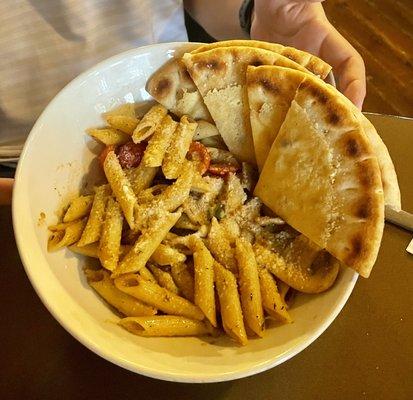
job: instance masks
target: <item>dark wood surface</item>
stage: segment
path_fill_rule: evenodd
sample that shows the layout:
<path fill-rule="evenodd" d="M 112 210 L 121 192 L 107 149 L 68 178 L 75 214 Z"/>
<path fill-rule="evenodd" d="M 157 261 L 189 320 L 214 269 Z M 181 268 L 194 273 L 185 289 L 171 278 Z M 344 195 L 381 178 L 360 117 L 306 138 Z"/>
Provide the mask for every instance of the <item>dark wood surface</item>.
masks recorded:
<path fill-rule="evenodd" d="M 367 71 L 367 95 L 364 107 L 364 111 L 407 116 L 413 116 L 413 0 L 327 0 L 323 4 L 330 21 L 353 45 L 360 52 L 364 59 Z"/>
<path fill-rule="evenodd" d="M 102 359 L 84 347 L 67 333 L 53 318 L 42 304 L 31 286 L 20 261 L 14 240 L 10 207 L 0 207 L 0 236 L 1 240 L 0 279 L 0 400 L 31 399 L 52 400 L 105 399 L 232 400 L 253 400 L 270 399 L 289 400 L 336 399 L 409 400 L 413 398 L 413 257 L 404 251 L 413 234 L 387 224 L 377 264 L 369 280 L 360 278 L 346 306 L 327 331 L 306 350 L 282 365 L 255 376 L 231 382 L 211 384 L 180 384 L 153 380 L 122 369 Z M 407 211 L 413 211 L 413 181 L 409 178 L 413 148 L 412 120 L 389 120 L 379 116 L 371 116 L 394 158 Z"/>

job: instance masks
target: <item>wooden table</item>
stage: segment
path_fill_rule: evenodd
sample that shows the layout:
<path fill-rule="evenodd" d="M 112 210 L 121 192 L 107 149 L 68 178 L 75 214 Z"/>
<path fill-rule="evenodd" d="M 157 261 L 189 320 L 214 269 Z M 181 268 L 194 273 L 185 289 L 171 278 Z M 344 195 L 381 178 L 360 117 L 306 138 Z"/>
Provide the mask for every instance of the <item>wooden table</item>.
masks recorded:
<path fill-rule="evenodd" d="M 41 303 L 27 279 L 14 242 L 10 208 L 4 206 L 0 211 L 1 254 L 0 259 L 0 303 L 2 307 L 0 314 L 0 400 L 17 399 L 93 399 L 166 399 L 170 400 L 265 399 L 387 399 L 413 399 L 413 257 L 404 251 L 413 234 L 390 225 L 386 226 L 379 259 L 369 280 L 360 278 L 353 293 L 344 309 L 328 330 L 306 350 L 282 365 L 253 377 L 231 382 L 212 384 L 180 384 L 158 381 L 134 374 L 109 363 L 85 348 L 67 333 L 53 318 Z M 372 116 L 374 121 L 388 145 L 398 171 L 406 210 L 413 212 L 413 183 L 412 176 L 413 154 L 413 122 L 405 120 L 389 121 L 385 118 Z"/>

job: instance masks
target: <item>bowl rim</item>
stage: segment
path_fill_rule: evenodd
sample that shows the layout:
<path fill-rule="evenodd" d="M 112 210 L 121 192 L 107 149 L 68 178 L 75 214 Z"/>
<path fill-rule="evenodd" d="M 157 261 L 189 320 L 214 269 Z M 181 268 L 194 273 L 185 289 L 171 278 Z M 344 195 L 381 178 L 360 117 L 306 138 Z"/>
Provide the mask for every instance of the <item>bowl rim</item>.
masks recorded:
<path fill-rule="evenodd" d="M 316 340 L 331 324 L 345 305 L 353 290 L 359 275 L 354 271 L 342 296 L 324 322 L 304 340 L 277 358 L 268 360 L 264 362 L 235 371 L 209 374 L 194 373 L 190 375 L 183 375 L 178 373 L 166 372 L 136 364 L 128 360 L 112 355 L 110 349 L 97 346 L 84 330 L 78 330 L 71 325 L 70 320 L 60 313 L 60 309 L 52 300 L 50 293 L 43 291 L 37 277 L 31 269 L 30 250 L 24 245 L 26 234 L 25 230 L 21 229 L 18 216 L 27 205 L 27 199 L 23 194 L 22 178 L 26 169 L 25 160 L 35 136 L 52 105 L 56 102 L 73 86 L 84 80 L 87 76 L 99 72 L 102 68 L 131 56 L 155 49 L 175 50 L 179 47 L 193 42 L 168 42 L 138 47 L 118 54 L 104 60 L 93 66 L 76 77 L 60 90 L 58 94 L 50 101 L 38 118 L 31 130 L 24 145 L 16 171 L 12 202 L 12 215 L 14 234 L 19 254 L 26 273 L 36 293 L 46 308 L 64 329 L 78 341 L 91 351 L 108 361 L 132 372 L 152 378 L 175 382 L 190 383 L 208 383 L 229 381 L 246 377 L 260 373 L 281 364 L 301 352 Z"/>

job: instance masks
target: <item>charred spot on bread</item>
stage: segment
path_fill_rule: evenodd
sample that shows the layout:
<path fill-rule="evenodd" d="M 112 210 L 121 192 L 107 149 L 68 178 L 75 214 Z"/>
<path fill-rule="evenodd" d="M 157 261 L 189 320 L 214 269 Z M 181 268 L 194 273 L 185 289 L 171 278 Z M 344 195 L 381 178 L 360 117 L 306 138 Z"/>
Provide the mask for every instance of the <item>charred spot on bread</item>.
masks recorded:
<path fill-rule="evenodd" d="M 262 61 L 259 57 L 255 58 L 251 61 L 249 65 L 257 67 L 263 65 L 264 65 L 263 59 Z"/>
<path fill-rule="evenodd" d="M 354 138 L 349 138 L 345 146 L 347 155 L 351 156 L 352 157 L 357 157 L 360 153 L 360 148 L 358 143 L 356 139 Z"/>
<path fill-rule="evenodd" d="M 179 71 L 181 79 L 183 79 L 185 81 L 192 81 L 191 77 L 189 73 L 185 67 L 182 68 L 181 67 Z"/>
<path fill-rule="evenodd" d="M 339 114 L 332 110 L 330 110 L 330 112 L 328 114 L 328 118 L 329 122 L 333 125 L 338 125 L 341 120 Z"/>
<path fill-rule="evenodd" d="M 165 96 L 169 91 L 172 86 L 172 84 L 171 80 L 165 77 L 165 78 L 160 79 L 157 83 L 154 88 L 154 92 L 161 97 Z"/>
<path fill-rule="evenodd" d="M 272 92 L 276 94 L 279 93 L 280 89 L 279 88 L 275 83 L 270 81 L 270 80 L 263 78 L 264 79 L 260 79 L 256 82 L 260 85 L 266 90 L 270 92 Z"/>
<path fill-rule="evenodd" d="M 356 234 L 351 238 L 350 243 L 350 247 L 347 255 L 344 261 L 346 265 L 352 266 L 353 265 L 360 259 L 361 259 L 364 249 L 365 245 L 363 237 L 361 234 Z"/>
<path fill-rule="evenodd" d="M 364 199 L 363 198 L 361 202 L 356 208 L 355 216 L 362 219 L 368 219 L 372 214 L 373 210 L 372 199 L 368 197 Z"/>
<path fill-rule="evenodd" d="M 208 69 L 217 72 L 224 70 L 226 67 L 225 62 L 220 61 L 216 59 L 211 58 L 211 59 L 204 61 L 200 61 L 196 63 L 197 69 L 201 70 L 204 69 Z"/>
<path fill-rule="evenodd" d="M 358 163 L 358 178 L 361 185 L 362 186 L 366 188 L 370 188 L 371 187 L 375 180 L 375 175 L 373 169 L 368 164 L 367 166 L 365 162 L 362 162 Z"/>

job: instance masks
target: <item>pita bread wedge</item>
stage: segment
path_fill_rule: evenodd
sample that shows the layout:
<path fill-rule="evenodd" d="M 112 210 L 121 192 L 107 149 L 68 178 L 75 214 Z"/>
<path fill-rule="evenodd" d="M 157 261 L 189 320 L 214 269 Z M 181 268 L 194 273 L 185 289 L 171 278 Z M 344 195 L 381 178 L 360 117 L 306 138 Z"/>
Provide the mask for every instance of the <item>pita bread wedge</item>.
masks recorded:
<path fill-rule="evenodd" d="M 255 164 L 255 156 L 250 128 L 248 102 L 245 81 L 246 70 L 248 65 L 278 65 L 290 68 L 294 68 L 308 73 L 305 68 L 285 57 L 268 50 L 238 46 L 240 47 L 230 47 L 216 48 L 205 52 L 194 54 L 186 53 L 182 59 L 192 79 L 196 85 L 224 141 L 232 153 L 240 160 Z"/>
<path fill-rule="evenodd" d="M 188 73 L 184 64 L 178 59 L 171 60 L 153 74 L 146 84 L 146 89 L 152 96 L 156 100 L 166 108 L 179 117 L 184 115 L 188 115 L 197 120 L 200 119 L 212 122 L 212 119 L 204 103 L 200 94 Z"/>
<path fill-rule="evenodd" d="M 368 277 L 376 259 L 382 237 L 384 222 L 384 200 L 379 165 L 371 145 L 359 122 L 346 103 L 337 96 L 320 80 L 310 76 L 305 78 L 299 87 L 289 110 L 267 158 L 254 193 L 269 207 L 295 229 L 324 249 L 346 265 L 354 269 L 364 277 Z"/>
<path fill-rule="evenodd" d="M 259 48 L 275 52 L 280 54 L 288 58 L 304 67 L 309 71 L 322 79 L 326 78 L 332 68 L 329 64 L 317 57 L 309 53 L 290 47 L 286 47 L 280 44 L 254 40 L 227 40 L 229 41 L 224 41 L 207 44 L 201 46 L 192 51 L 193 54 L 210 50 L 219 47 L 224 47 L 243 46 Z"/>
<path fill-rule="evenodd" d="M 306 75 L 300 71 L 287 68 L 270 66 L 255 67 L 249 66 L 247 70 L 246 78 L 246 82 L 250 115 L 250 121 L 254 145 L 257 164 L 260 171 L 261 171 L 272 145 L 289 109 L 298 87 Z"/>
<path fill-rule="evenodd" d="M 201 119 L 212 122 L 211 117 L 195 85 L 189 76 L 184 65 L 180 60 L 183 53 L 180 49 L 175 55 L 175 57 L 152 75 L 148 81 L 146 89 L 152 96 L 156 100 L 165 107 L 179 117 L 184 115 L 188 115 L 197 120 Z M 193 44 L 182 47 L 188 52 L 193 51 L 191 53 L 207 51 L 218 47 L 241 46 L 261 48 L 281 54 L 303 66 L 309 71 L 320 77 L 325 78 L 331 70 L 330 66 L 320 59 L 305 52 L 293 48 L 285 47 L 279 44 L 247 40 L 235 40 L 231 41 L 223 41 L 205 45 L 199 44 Z"/>
<path fill-rule="evenodd" d="M 248 67 L 246 79 L 247 83 L 248 100 L 250 109 L 250 119 L 258 167 L 261 169 L 290 106 L 300 83 L 309 76 L 299 71 L 275 66 L 260 66 L 258 67 Z M 330 85 L 325 85 L 326 89 L 346 104 L 359 122 L 371 145 L 379 163 L 384 193 L 385 204 L 399 210 L 401 209 L 400 191 L 394 166 L 386 146 L 372 124 L 357 108 L 352 102 Z"/>

